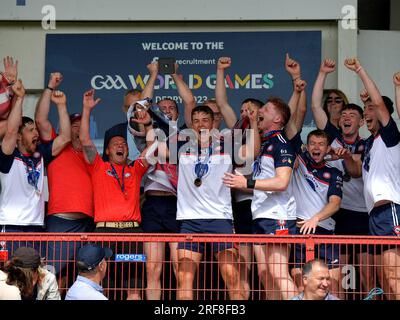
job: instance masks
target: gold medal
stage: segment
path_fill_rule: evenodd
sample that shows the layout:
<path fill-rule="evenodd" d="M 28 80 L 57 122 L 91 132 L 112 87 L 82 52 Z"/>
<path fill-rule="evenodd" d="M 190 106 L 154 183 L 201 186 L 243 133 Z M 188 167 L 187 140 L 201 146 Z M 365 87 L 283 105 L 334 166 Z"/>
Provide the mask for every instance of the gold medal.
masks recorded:
<path fill-rule="evenodd" d="M 194 185 L 197 187 L 200 187 L 202 183 L 202 180 L 200 178 L 196 178 L 194 181 Z"/>

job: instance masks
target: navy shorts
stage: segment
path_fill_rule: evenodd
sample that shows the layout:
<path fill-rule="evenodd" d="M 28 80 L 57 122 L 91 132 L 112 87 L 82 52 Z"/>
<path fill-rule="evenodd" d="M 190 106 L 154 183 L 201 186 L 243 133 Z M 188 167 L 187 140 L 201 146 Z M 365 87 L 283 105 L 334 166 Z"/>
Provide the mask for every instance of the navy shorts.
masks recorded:
<path fill-rule="evenodd" d="M 143 242 L 139 241 L 135 242 L 126 242 L 122 241 L 114 242 L 105 240 L 104 242 L 100 242 L 99 245 L 110 248 L 112 250 L 113 254 L 109 261 L 108 265 L 107 274 L 103 281 L 103 288 L 109 288 L 112 293 L 108 296 L 110 300 L 115 300 L 120 293 L 118 288 L 133 289 L 135 288 L 140 289 L 144 288 L 145 278 L 145 270 L 144 265 L 146 260 L 143 251 Z M 98 227 L 93 231 L 96 233 L 126 233 L 128 234 L 143 233 L 142 227 L 126 228 L 121 228 Z M 130 261 L 126 262 L 122 261 L 117 261 L 117 255 L 138 255 L 145 258 L 139 261 Z"/>
<path fill-rule="evenodd" d="M 318 259 L 323 261 L 327 264 L 329 269 L 338 268 L 339 266 L 339 245 L 335 245 L 327 243 L 322 243 L 315 246 L 314 250 L 315 254 L 314 255 L 315 259 Z M 294 264 L 294 268 L 301 268 L 306 262 L 306 249 L 305 245 L 299 244 L 295 244 L 293 249 L 295 262 Z M 318 235 L 333 235 L 334 233 L 333 231 L 327 230 L 321 227 L 317 226 L 315 234 Z M 300 228 L 296 228 L 296 234 L 300 234 Z"/>
<path fill-rule="evenodd" d="M 388 203 L 375 208 L 370 212 L 369 227 L 369 234 L 375 236 L 400 236 L 400 205 L 393 203 Z M 390 249 L 393 246 L 387 245 L 380 246 L 379 245 L 375 246 L 370 246 L 370 254 L 379 254 L 383 251 Z"/>
<path fill-rule="evenodd" d="M 232 205 L 233 215 L 234 219 L 234 223 L 235 233 L 238 234 L 252 234 L 252 215 L 251 206 L 252 200 L 245 200 L 243 201 L 237 202 L 233 202 Z"/>
<path fill-rule="evenodd" d="M 65 268 L 68 262 L 72 262 L 77 252 L 81 246 L 80 242 L 70 242 L 50 241 L 43 244 L 43 250 L 46 254 L 47 263 L 54 266 L 57 277 Z M 86 233 L 93 232 L 94 226 L 93 218 L 88 217 L 86 218 L 71 220 L 52 215 L 48 215 L 46 218 L 46 232 L 80 233 Z"/>
<path fill-rule="evenodd" d="M 253 220 L 252 234 L 266 234 L 283 235 L 296 234 L 296 220 L 280 220 L 265 218 L 260 218 Z"/>
<path fill-rule="evenodd" d="M 142 219 L 141 226 L 144 232 L 153 233 L 179 233 L 180 228 L 179 227 L 180 224 L 178 220 L 176 220 L 177 206 L 177 198 L 174 196 L 158 196 L 146 195 L 146 199 L 141 210 L 142 215 Z"/>
<path fill-rule="evenodd" d="M 228 219 L 193 219 L 191 220 L 181 220 L 181 226 L 180 233 L 187 233 L 189 234 L 194 233 L 229 234 L 234 234 L 233 221 Z M 178 245 L 178 249 L 183 249 L 200 253 L 204 254 L 205 250 L 205 243 L 199 242 L 180 242 Z M 209 243 L 211 246 L 211 251 L 215 253 L 229 249 L 234 247 L 234 243 Z"/>
<path fill-rule="evenodd" d="M 336 221 L 335 230 L 335 235 L 356 235 L 365 236 L 369 234 L 369 216 L 367 212 L 359 212 L 345 209 L 341 208 L 341 209 L 331 217 Z M 368 246 L 366 245 L 355 245 L 351 244 L 349 245 L 340 245 L 340 254 L 352 255 L 350 254 L 355 253 L 367 252 Z"/>

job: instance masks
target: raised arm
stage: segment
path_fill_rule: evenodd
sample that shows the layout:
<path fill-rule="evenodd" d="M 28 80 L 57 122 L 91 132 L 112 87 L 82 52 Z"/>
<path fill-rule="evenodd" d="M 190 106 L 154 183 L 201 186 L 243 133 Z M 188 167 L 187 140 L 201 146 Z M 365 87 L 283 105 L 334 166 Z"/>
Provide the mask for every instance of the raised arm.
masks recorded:
<path fill-rule="evenodd" d="M 303 125 L 306 112 L 306 97 L 305 92 L 306 82 L 298 77 L 294 83 L 294 90 L 291 101 L 292 105 L 290 108 L 291 110 L 291 117 L 286 125 L 284 130 L 286 135 L 289 140 L 293 138 L 301 130 Z"/>
<path fill-rule="evenodd" d="M 247 118 L 248 116 L 250 127 L 250 135 L 246 135 L 247 139 L 245 144 L 242 145 L 239 150 L 239 157 L 244 161 L 253 161 L 260 151 L 261 145 L 261 139 L 260 135 L 258 131 L 258 109 L 252 102 L 248 102 L 245 110 Z"/>
<path fill-rule="evenodd" d="M 50 73 L 50 77 L 47 88 L 45 88 L 40 97 L 37 104 L 35 112 L 35 122 L 40 135 L 41 139 L 47 141 L 51 140 L 52 136 L 52 126 L 48 118 L 49 113 L 50 109 L 50 103 L 53 91 L 61 84 L 63 78 L 61 72 Z"/>
<path fill-rule="evenodd" d="M 21 80 L 17 80 L 12 87 L 14 94 L 14 98 L 13 96 L 11 111 L 8 117 L 7 123 L 6 132 L 1 145 L 2 150 L 4 154 L 9 155 L 13 153 L 17 143 L 18 134 L 18 130 L 21 122 L 22 116 L 22 107 L 23 101 L 25 94 L 25 90 Z"/>
<path fill-rule="evenodd" d="M 2 75 L 6 80 L 9 84 L 13 84 L 17 81 L 18 75 L 18 60 L 15 61 L 15 64 L 13 58 L 9 56 L 3 58 L 4 72 Z"/>
<path fill-rule="evenodd" d="M 233 109 L 228 102 L 225 81 L 225 75 L 224 71 L 231 66 L 231 57 L 219 57 L 217 64 L 217 72 L 216 81 L 215 94 L 216 102 L 220 109 L 228 128 L 232 128 L 235 124 L 237 122 L 237 118 L 235 113 Z"/>
<path fill-rule="evenodd" d="M 330 59 L 325 59 L 322 63 L 316 80 L 313 87 L 312 96 L 311 107 L 314 119 L 316 123 L 318 129 L 324 130 L 329 119 L 323 108 L 323 95 L 324 85 L 326 78 L 327 74 L 334 72 L 336 68 L 336 64 L 334 60 Z"/>
<path fill-rule="evenodd" d="M 397 112 L 397 113 L 400 118 L 400 72 L 398 72 L 393 76 L 393 80 L 395 88 L 395 100 Z"/>
<path fill-rule="evenodd" d="M 142 92 L 141 97 L 142 98 L 151 98 L 152 100 L 154 93 L 154 88 L 155 84 L 158 74 L 158 62 L 154 61 L 147 65 L 147 68 L 149 72 L 150 76 Z"/>
<path fill-rule="evenodd" d="M 65 147 L 71 140 L 71 125 L 67 109 L 67 101 L 66 97 L 64 93 L 60 91 L 54 91 L 51 97 L 51 101 L 56 104 L 58 112 L 59 118 L 60 127 L 59 134 L 54 140 L 52 147 L 52 155 L 57 156 Z"/>
<path fill-rule="evenodd" d="M 183 100 L 184 108 L 184 118 L 186 126 L 189 127 L 191 124 L 191 113 L 194 108 L 196 105 L 196 101 L 191 90 L 183 80 L 181 76 L 177 74 L 177 70 L 179 66 L 178 64 L 175 64 L 175 71 L 176 72 L 171 75 L 176 85 L 178 93 L 182 99 Z"/>
<path fill-rule="evenodd" d="M 348 69 L 353 71 L 358 74 L 364 85 L 365 89 L 366 89 L 371 100 L 376 109 L 379 122 L 385 127 L 388 123 L 390 119 L 390 115 L 385 105 L 379 90 L 374 82 L 370 77 L 365 70 L 361 65 L 357 58 L 351 58 L 345 60 L 345 65 Z"/>
<path fill-rule="evenodd" d="M 97 150 L 93 142 L 90 137 L 90 115 L 94 107 L 100 102 L 99 98 L 95 100 L 94 97 L 95 90 L 92 89 L 84 93 L 83 100 L 83 109 L 81 123 L 80 132 L 79 137 L 82 145 L 82 149 L 84 153 L 86 161 L 90 164 L 93 163 L 97 154 Z"/>

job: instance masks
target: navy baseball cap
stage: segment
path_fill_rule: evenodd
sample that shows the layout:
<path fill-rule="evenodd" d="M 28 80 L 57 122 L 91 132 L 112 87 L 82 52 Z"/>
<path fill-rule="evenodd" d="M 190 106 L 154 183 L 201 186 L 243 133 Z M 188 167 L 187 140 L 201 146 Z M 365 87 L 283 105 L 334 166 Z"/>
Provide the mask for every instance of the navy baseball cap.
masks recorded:
<path fill-rule="evenodd" d="M 79 249 L 76 260 L 84 263 L 89 271 L 92 270 L 98 266 L 101 261 L 105 258 L 109 258 L 111 257 L 113 253 L 111 249 L 101 247 L 95 244 L 87 244 Z"/>

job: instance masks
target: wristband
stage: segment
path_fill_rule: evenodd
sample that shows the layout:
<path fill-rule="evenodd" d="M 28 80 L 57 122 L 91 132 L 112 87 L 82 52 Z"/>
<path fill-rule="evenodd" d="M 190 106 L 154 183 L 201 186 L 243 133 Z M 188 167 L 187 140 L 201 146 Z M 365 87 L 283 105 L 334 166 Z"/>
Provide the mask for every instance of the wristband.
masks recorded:
<path fill-rule="evenodd" d="M 362 68 L 362 66 L 359 66 L 355 71 L 357 72 L 355 73 L 359 73 Z"/>
<path fill-rule="evenodd" d="M 291 80 L 294 81 L 292 82 L 296 81 L 296 80 L 301 78 L 301 76 L 299 76 Z"/>
<path fill-rule="evenodd" d="M 248 178 L 247 181 L 247 188 L 250 189 L 254 189 L 255 187 L 256 180 L 252 179 L 253 178 Z"/>
<path fill-rule="evenodd" d="M 46 88 L 50 90 L 50 91 L 54 91 L 54 89 L 48 86 Z"/>

